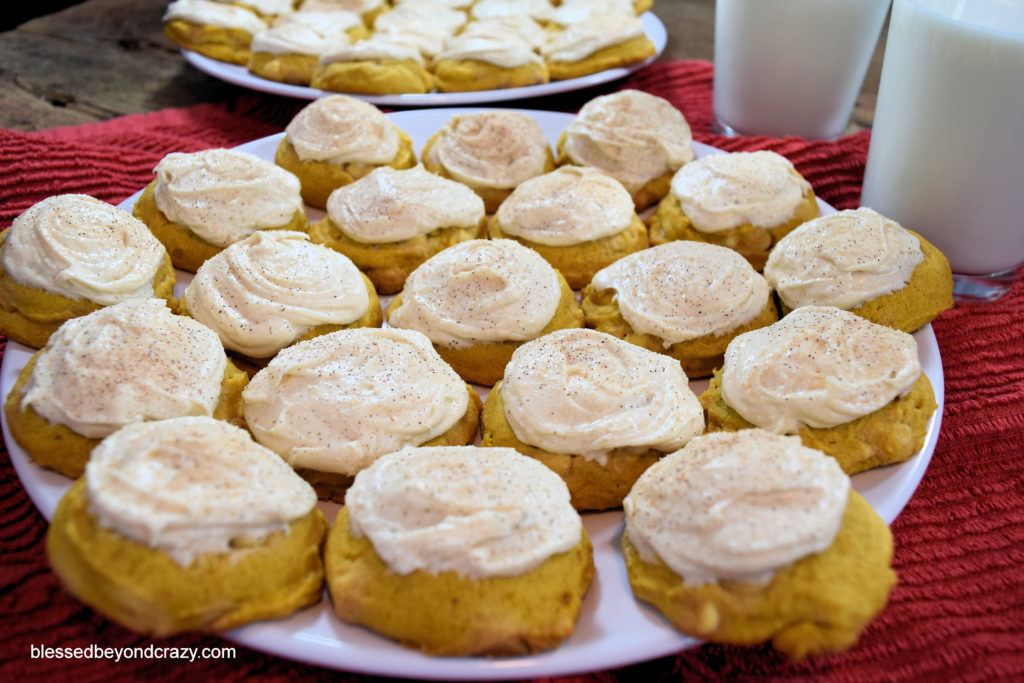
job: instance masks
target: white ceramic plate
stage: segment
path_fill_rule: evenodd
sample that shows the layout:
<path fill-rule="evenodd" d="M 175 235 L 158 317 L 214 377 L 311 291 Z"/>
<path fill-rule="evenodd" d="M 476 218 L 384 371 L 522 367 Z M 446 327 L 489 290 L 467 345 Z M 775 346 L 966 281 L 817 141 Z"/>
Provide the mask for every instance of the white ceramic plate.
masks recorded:
<path fill-rule="evenodd" d="M 546 84 L 505 89 L 469 92 L 384 95 L 370 95 L 354 94 L 351 96 L 379 105 L 402 107 L 450 106 L 517 100 L 563 93 L 583 89 L 623 78 L 657 59 L 665 49 L 667 42 L 666 26 L 651 12 L 645 12 L 640 17 L 646 35 L 655 44 L 656 52 L 652 57 L 628 67 L 610 69 L 579 78 L 551 82 Z M 262 78 L 249 72 L 246 67 L 217 61 L 189 50 L 180 50 L 186 60 L 199 70 L 224 81 L 257 91 L 303 99 L 313 99 L 337 93 L 308 87 L 288 84 Z"/>
<path fill-rule="evenodd" d="M 584 515 L 584 522 L 594 546 L 596 570 L 574 635 L 554 651 L 536 655 L 508 658 L 430 657 L 402 647 L 361 628 L 342 623 L 333 616 L 328 599 L 287 619 L 253 624 L 224 634 L 228 639 L 257 650 L 326 667 L 387 676 L 456 680 L 490 680 L 562 675 L 615 668 L 663 656 L 700 644 L 697 640 L 679 634 L 654 609 L 632 598 L 619 548 L 622 525 L 621 511 Z M 928 466 L 938 435 L 944 399 L 942 365 L 936 340 L 930 325 L 915 333 L 922 367 L 934 387 L 939 407 L 929 422 L 927 439 L 921 452 L 904 463 L 853 476 L 854 486 L 887 522 L 892 522 L 908 501 Z M 10 438 L 5 421 L 2 426 L 12 461 L 31 499 L 48 520 L 71 480 L 35 465 Z M 417 154 L 424 142 L 454 114 L 473 110 L 442 109 L 391 113 L 389 117 L 413 138 Z M 5 398 L 33 350 L 9 341 L 0 374 L 0 392 Z M 530 111 L 553 145 L 573 116 L 554 112 Z M 281 134 L 244 144 L 238 148 L 272 161 Z M 693 143 L 698 157 L 721 152 L 700 143 Z M 333 521 L 338 505 L 321 503 L 326 516 Z M 698 395 L 707 385 L 707 379 L 690 383 Z M 120 205 L 129 211 L 141 191 Z M 819 200 L 822 213 L 834 213 L 834 209 Z M 179 272 L 179 287 L 191 278 Z M 310 215 L 318 219 L 322 212 L 311 210 Z"/>

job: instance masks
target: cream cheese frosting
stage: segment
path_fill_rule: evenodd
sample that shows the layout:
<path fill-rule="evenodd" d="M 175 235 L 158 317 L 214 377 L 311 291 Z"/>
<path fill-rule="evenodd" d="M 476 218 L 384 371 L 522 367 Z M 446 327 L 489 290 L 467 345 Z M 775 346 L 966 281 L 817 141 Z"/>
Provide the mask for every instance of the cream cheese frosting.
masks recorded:
<path fill-rule="evenodd" d="M 423 25 L 428 24 L 433 28 L 447 35 L 452 35 L 463 25 L 467 22 L 468 18 L 466 12 L 441 5 L 431 5 L 412 3 L 403 3 L 398 5 L 390 11 L 379 15 L 374 22 L 374 31 L 385 31 L 393 27 L 417 24 Z"/>
<path fill-rule="evenodd" d="M 425 64 L 424 58 L 419 49 L 409 44 L 397 41 L 385 34 L 375 34 L 369 38 L 357 41 L 351 44 L 321 55 L 320 64 L 329 64 L 337 62 L 368 61 L 397 61 L 408 60 L 421 65 Z"/>
<path fill-rule="evenodd" d="M 474 579 L 522 574 L 536 567 L 552 556 L 572 549 L 581 541 L 582 525 L 579 515 L 571 506 L 568 489 L 562 480 L 544 465 L 509 448 L 469 447 L 410 448 L 386 455 L 358 475 L 345 496 L 352 536 L 369 538 L 375 550 L 392 571 L 402 575 L 418 570 L 433 573 L 452 571 Z"/>
<path fill-rule="evenodd" d="M 666 348 L 673 344 L 708 335 L 723 335 L 756 318 L 767 307 L 770 293 L 767 283 L 738 252 L 725 247 L 693 241 L 674 241 L 628 255 L 597 272 L 591 281 L 596 290 L 614 289 L 616 302 L 624 319 L 636 332 L 650 334 L 662 339 Z"/>
<path fill-rule="evenodd" d="M 303 13 L 311 11 L 331 11 L 340 10 L 351 11 L 361 15 L 367 14 L 382 8 L 386 5 L 387 0 L 304 0 L 296 13 Z"/>
<path fill-rule="evenodd" d="M 419 165 L 409 169 L 397 170 L 390 167 L 381 167 L 350 184 L 337 189 L 330 196 L 326 204 L 327 213 L 332 223 L 353 240 L 364 243 L 382 244 L 402 241 L 429 233 L 440 228 L 472 228 L 478 226 L 485 216 L 483 201 L 469 188 L 462 184 L 431 173 Z"/>
<path fill-rule="evenodd" d="M 776 571 L 802 558 L 823 551 L 832 544 L 841 524 L 850 489 L 850 480 L 833 458 L 802 445 L 798 437 L 780 436 L 756 429 L 733 432 L 718 432 L 696 437 L 683 448 L 652 465 L 638 480 L 624 502 L 626 535 L 646 562 L 662 561 L 688 584 L 696 585 L 722 580 L 767 583 Z"/>
<path fill-rule="evenodd" d="M 788 221 L 811 188 L 810 184 L 798 174 L 789 159 L 770 151 L 758 151 L 710 155 L 685 165 L 673 175 L 670 192 L 677 198 L 684 213 L 690 220 L 696 230 L 707 233 L 724 231 L 746 223 L 763 228 L 771 228 Z"/>
<path fill-rule="evenodd" d="M 916 266 L 925 259 L 918 239 L 896 222 L 865 207 L 816 218 L 803 224 L 779 241 L 769 255 L 764 271 L 766 279 L 788 307 L 795 308 L 806 305 L 824 305 L 847 309 L 853 308 L 867 301 L 901 289 L 907 284 Z"/>
<path fill-rule="evenodd" d="M 593 13 L 584 20 L 574 23 L 559 31 L 550 34 L 541 48 L 542 55 L 550 62 L 578 62 L 604 48 L 621 44 L 631 39 L 644 37 L 645 33 L 641 22 L 635 17 L 624 16 L 620 13 Z"/>
<path fill-rule="evenodd" d="M 218 2 L 233 5 L 242 5 L 252 9 L 258 13 L 265 16 L 282 15 L 287 15 L 293 12 L 294 8 L 294 0 L 215 0 Z"/>
<path fill-rule="evenodd" d="M 254 442 L 245 430 L 209 417 L 181 417 L 126 426 L 102 441 L 93 451 L 84 472 L 89 508 L 100 526 L 170 555 L 179 564 L 186 567 L 200 554 L 230 552 L 232 539 L 261 539 L 273 532 L 286 529 L 290 523 L 309 513 L 317 501 L 312 487 L 294 473 L 276 454 Z"/>
<path fill-rule="evenodd" d="M 426 153 L 424 161 L 442 168 L 452 179 L 473 187 L 512 189 L 527 179 L 543 173 L 550 151 L 547 140 L 539 124 L 526 113 L 510 110 L 492 110 L 452 116 L 438 132 L 437 137 Z"/>
<path fill-rule="evenodd" d="M 166 250 L 143 223 L 126 212 L 92 197 L 76 193 L 49 197 L 32 206 L 13 220 L 0 255 L 3 269 L 16 283 L 76 300 L 85 299 L 104 306 L 133 298 L 149 298 L 154 296 L 154 278 L 167 257 Z"/>
<path fill-rule="evenodd" d="M 543 27 L 534 19 L 526 15 L 504 15 L 473 19 L 462 30 L 460 35 L 468 35 L 477 34 L 486 36 L 501 33 L 512 35 L 527 43 L 533 50 L 538 51 L 546 33 Z"/>
<path fill-rule="evenodd" d="M 242 241 L 232 245 L 202 264 L 184 293 L 184 300 L 191 316 L 217 333 L 226 348 L 257 358 L 265 358 L 273 355 L 312 328 L 321 325 L 346 325 L 366 315 L 369 304 L 369 293 L 360 271 L 346 256 L 324 246 L 311 243 L 306 234 L 293 231 L 260 231 Z"/>
<path fill-rule="evenodd" d="M 329 95 L 315 100 L 300 111 L 286 126 L 286 138 L 295 150 L 298 157 L 303 160 L 324 161 L 335 164 L 360 163 L 372 165 L 388 164 L 394 160 L 400 150 L 400 135 L 395 125 L 374 105 L 345 95 Z"/>
<path fill-rule="evenodd" d="M 215 26 L 226 28 L 236 28 L 254 34 L 267 28 L 267 24 L 252 10 L 242 7 L 209 0 L 176 0 L 168 5 L 162 20 L 168 22 L 175 20 L 181 20 L 193 24 Z"/>
<path fill-rule="evenodd" d="M 552 22 L 564 26 L 585 21 L 592 15 L 597 13 L 608 14 L 620 14 L 628 20 L 636 15 L 632 0 L 562 0 L 552 14 Z"/>
<path fill-rule="evenodd" d="M 469 397 L 466 384 L 438 355 L 426 337 L 414 331 L 385 328 L 360 328 L 329 333 L 285 348 L 254 376 L 243 392 L 243 410 L 248 425 L 257 441 L 275 451 L 294 467 L 352 475 L 371 464 L 380 455 L 408 446 L 417 446 L 448 431 L 467 413 Z"/>
<path fill-rule="evenodd" d="M 129 423 L 189 415 L 211 415 L 219 400 L 227 358 L 216 333 L 192 319 L 172 314 L 162 299 L 132 299 L 67 321 L 54 333 L 36 358 L 36 363 L 24 389 L 22 408 L 30 407 L 51 423 L 64 425 L 86 438 L 102 438 Z"/>
<path fill-rule="evenodd" d="M 476 19 L 520 15 L 526 15 L 536 20 L 543 21 L 550 19 L 554 10 L 552 3 L 547 0 L 477 0 L 472 6 L 470 12 L 471 16 Z"/>
<path fill-rule="evenodd" d="M 618 234 L 629 226 L 635 216 L 633 201 L 622 185 L 597 169 L 571 166 L 563 166 L 552 172 L 526 180 L 500 205 L 495 215 L 504 233 L 549 246 L 566 246 L 603 238 Z"/>
<path fill-rule="evenodd" d="M 156 177 L 154 195 L 157 207 L 167 219 L 185 226 L 198 236 L 213 245 L 223 247 L 246 237 L 259 229 L 280 227 L 289 223 L 297 212 L 304 212 L 304 205 L 300 192 L 300 181 L 291 173 L 254 155 L 241 151 L 225 149 L 211 149 L 193 153 L 171 153 L 164 157 L 155 168 Z"/>
<path fill-rule="evenodd" d="M 506 367 L 501 387 L 505 416 L 518 440 L 550 452 L 574 454 L 606 464 L 609 451 L 620 448 L 669 452 L 680 448 L 704 429 L 703 409 L 688 384 L 688 379 L 677 360 L 594 330 L 573 329 L 555 331 L 525 344 L 517 349 Z"/>
<path fill-rule="evenodd" d="M 723 399 L 742 417 L 755 425 L 777 433 L 795 433 L 804 425 L 816 428 L 827 428 L 846 423 L 879 409 L 910 390 L 921 374 L 916 341 L 910 334 L 868 321 L 852 313 L 831 307 L 807 306 L 796 309 L 776 324 L 737 336 L 727 347 L 721 379 Z"/>
<path fill-rule="evenodd" d="M 388 322 L 395 327 L 419 330 L 441 347 L 456 348 L 482 343 L 529 340 L 537 337 L 555 315 L 561 298 L 561 285 L 556 271 L 536 252 L 512 240 L 468 240 L 443 250 L 416 268 L 407 279 L 401 297 L 401 305 L 391 311 Z"/>
<path fill-rule="evenodd" d="M 462 33 L 449 40 L 442 51 L 437 55 L 436 60 L 446 59 L 460 61 L 466 60 L 483 62 L 504 68 L 513 68 L 530 64 L 543 64 L 543 59 L 535 52 L 530 44 L 522 40 L 512 33 L 495 31 L 488 34 L 479 28 L 470 33 Z"/>
<path fill-rule="evenodd" d="M 351 40 L 346 31 L 357 26 L 364 26 L 359 16 L 351 12 L 338 11 L 336 12 L 307 12 L 292 14 L 277 22 L 272 26 L 253 35 L 251 51 L 279 54 L 319 55 L 333 51 L 349 44 Z"/>
<path fill-rule="evenodd" d="M 584 105 L 566 129 L 563 151 L 574 164 L 599 168 L 623 184 L 631 193 L 635 193 L 651 180 L 675 171 L 694 159 L 691 130 L 683 114 L 665 99 L 638 90 L 625 90 L 595 98 Z"/>

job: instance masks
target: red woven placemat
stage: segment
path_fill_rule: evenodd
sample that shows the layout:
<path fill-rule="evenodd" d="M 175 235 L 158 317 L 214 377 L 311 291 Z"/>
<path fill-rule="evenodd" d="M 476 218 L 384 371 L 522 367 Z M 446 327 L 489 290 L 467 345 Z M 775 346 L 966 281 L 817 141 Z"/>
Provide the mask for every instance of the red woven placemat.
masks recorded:
<path fill-rule="evenodd" d="M 767 647 L 741 648 L 710 645 L 622 669 L 559 679 L 584 681 L 705 679 L 758 680 L 826 677 L 831 680 L 1024 679 L 1024 334 L 1024 280 L 1019 278 L 1010 294 L 994 304 L 959 305 L 933 323 L 943 359 L 946 401 L 939 443 L 923 482 L 893 526 L 899 582 L 886 609 L 866 630 L 857 646 L 845 654 L 792 664 Z M 49 570 L 42 550 L 46 525 L 25 494 L 4 451 L 0 460 L 0 608 L 6 637 L 0 643 L 0 680 L 52 677 L 98 680 L 178 679 L 186 675 L 222 680 L 253 676 L 284 680 L 370 680 L 366 677 L 319 669 L 241 648 L 231 660 L 206 659 L 187 664 L 160 659 L 106 660 L 32 658 L 32 647 L 144 646 L 217 647 L 227 644 L 218 638 L 185 636 L 158 641 L 143 638 L 107 621 L 65 594 Z M 230 107 L 207 105 L 122 118 L 91 125 L 33 133 L 0 130 L 0 228 L 26 208 L 52 193 L 83 192 L 117 204 L 150 181 L 153 167 L 166 153 L 238 144 L 280 131 L 304 102 L 247 95 Z M 728 150 L 772 149 L 789 157 L 824 200 L 841 209 L 857 206 L 868 143 L 867 132 L 828 142 L 810 142 L 795 138 L 726 138 L 712 133 L 710 63 L 656 63 L 613 87 L 635 87 L 669 99 L 687 116 L 697 140 Z"/>

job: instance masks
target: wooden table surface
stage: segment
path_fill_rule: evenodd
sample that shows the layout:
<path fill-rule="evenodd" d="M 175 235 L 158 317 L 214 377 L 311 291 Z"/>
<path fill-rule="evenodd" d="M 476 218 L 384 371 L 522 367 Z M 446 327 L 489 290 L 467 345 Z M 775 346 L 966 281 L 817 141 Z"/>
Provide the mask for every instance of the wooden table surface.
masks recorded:
<path fill-rule="evenodd" d="M 247 91 L 206 75 L 190 66 L 172 43 L 163 36 L 161 19 L 168 0 L 87 0 L 65 10 L 34 19 L 0 35 L 0 127 L 27 131 L 82 124 L 122 115 L 204 103 L 230 101 Z M 669 40 L 662 60 L 713 59 L 714 0 L 655 0 L 654 11 L 668 29 Z M 877 48 L 851 122 L 850 131 L 871 126 L 884 38 Z"/>

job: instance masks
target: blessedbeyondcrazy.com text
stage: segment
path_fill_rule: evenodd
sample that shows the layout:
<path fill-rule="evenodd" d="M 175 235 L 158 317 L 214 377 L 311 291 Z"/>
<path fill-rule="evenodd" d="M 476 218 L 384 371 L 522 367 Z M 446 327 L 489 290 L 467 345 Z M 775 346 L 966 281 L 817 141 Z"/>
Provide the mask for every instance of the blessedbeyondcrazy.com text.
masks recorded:
<path fill-rule="evenodd" d="M 198 659 L 211 659 L 235 658 L 237 650 L 233 647 L 206 647 L 202 648 L 188 647 L 168 647 L 155 645 L 128 647 L 106 647 L 93 644 L 83 647 L 53 647 L 30 644 L 30 656 L 33 659 L 110 659 L 117 661 L 132 659 L 168 659 L 194 661 Z"/>

